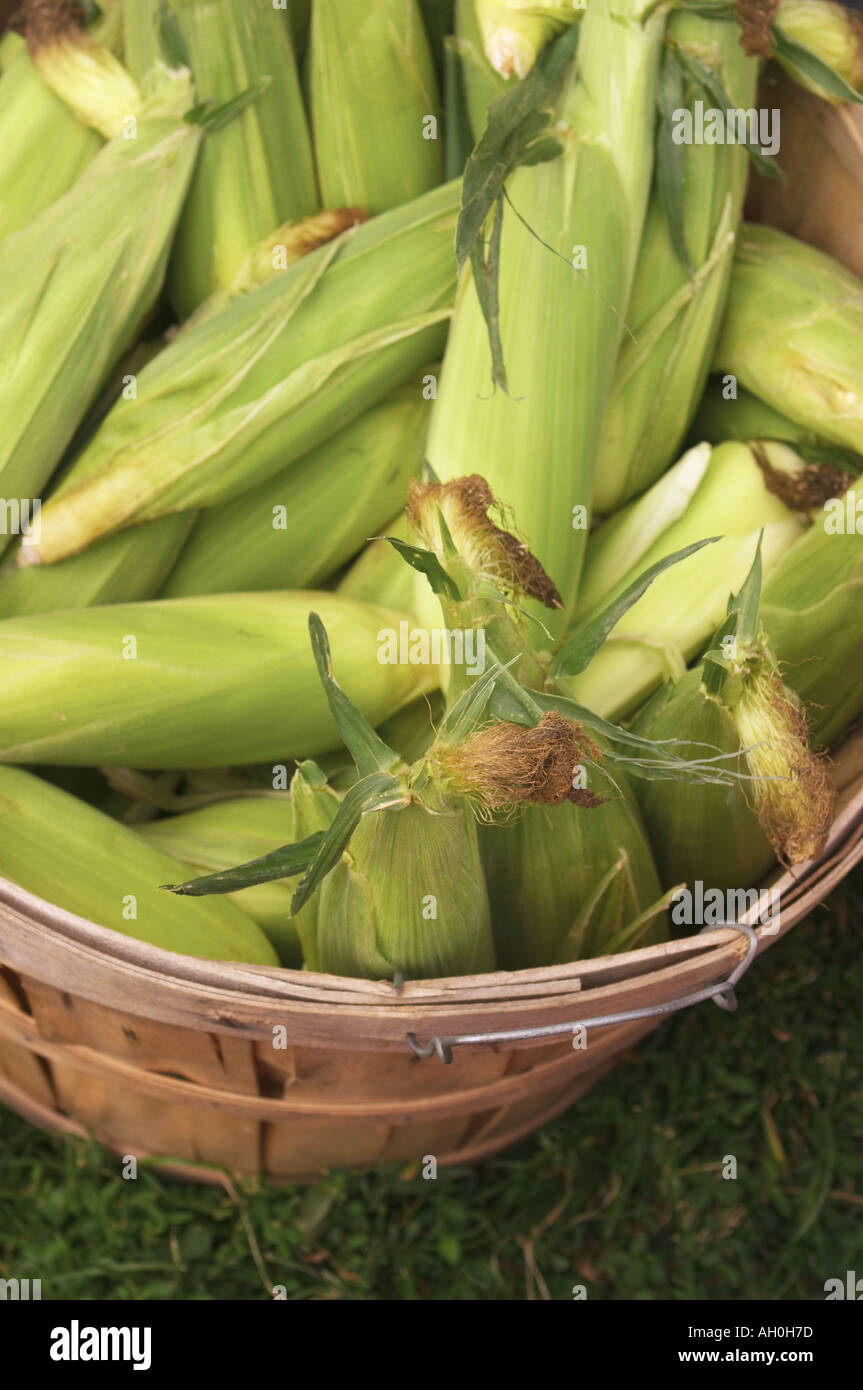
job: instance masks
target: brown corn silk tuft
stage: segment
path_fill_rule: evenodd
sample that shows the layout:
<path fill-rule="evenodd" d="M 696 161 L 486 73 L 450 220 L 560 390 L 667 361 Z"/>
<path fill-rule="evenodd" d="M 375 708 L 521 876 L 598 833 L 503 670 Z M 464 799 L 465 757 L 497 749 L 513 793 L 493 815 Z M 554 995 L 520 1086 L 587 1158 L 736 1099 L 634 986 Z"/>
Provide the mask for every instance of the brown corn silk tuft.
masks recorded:
<path fill-rule="evenodd" d="M 274 234 L 275 239 L 281 244 L 285 244 L 288 254 L 300 257 L 307 254 L 330 241 L 343 232 L 368 220 L 368 213 L 360 208 L 326 209 L 285 226 L 282 236 Z"/>
<path fill-rule="evenodd" d="M 763 476 L 765 487 L 782 501 L 790 510 L 805 512 L 822 506 L 828 500 L 844 495 L 853 480 L 853 475 L 829 464 L 805 463 L 793 473 L 774 468 L 771 464 L 766 451 L 758 441 L 751 441 L 750 447 Z"/>
<path fill-rule="evenodd" d="M 84 7 L 78 0 L 28 0 L 12 17 L 9 26 L 26 37 L 31 53 L 58 38 L 83 29 L 85 21 Z"/>
<path fill-rule="evenodd" d="M 525 803 L 559 805 L 568 800 L 586 807 L 600 806 L 603 799 L 572 786 L 574 772 L 585 757 L 597 762 L 601 761 L 601 753 L 576 721 L 569 720 L 556 711 L 548 711 L 534 728 L 502 722 L 478 731 L 455 746 L 441 749 L 437 756 L 438 768 L 456 792 L 476 802 L 487 812 L 510 809 Z"/>
<path fill-rule="evenodd" d="M 771 54 L 771 26 L 779 7 L 779 0 L 737 0 L 736 15 L 741 28 L 741 46 L 748 55 L 769 58 Z"/>
<path fill-rule="evenodd" d="M 440 508 L 455 544 L 475 573 L 493 581 L 508 598 L 531 597 L 551 609 L 562 610 L 563 604 L 557 588 L 523 541 L 491 520 L 488 513 L 493 510 L 505 520 L 505 510 L 493 495 L 487 482 L 481 475 L 473 474 L 442 484 L 424 484 L 415 480 L 411 485 L 408 506 L 408 517 L 417 530 L 433 544 L 437 534 L 436 509 Z"/>

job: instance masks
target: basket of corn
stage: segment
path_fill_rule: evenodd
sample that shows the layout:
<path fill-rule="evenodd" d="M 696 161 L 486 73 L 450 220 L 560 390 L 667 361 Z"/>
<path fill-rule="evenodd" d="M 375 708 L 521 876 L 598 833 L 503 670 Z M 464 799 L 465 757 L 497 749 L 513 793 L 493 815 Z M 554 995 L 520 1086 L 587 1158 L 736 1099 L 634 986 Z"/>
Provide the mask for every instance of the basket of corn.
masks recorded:
<path fill-rule="evenodd" d="M 0 493 L 0 1099 L 41 1126 L 99 1141 L 205 1182 L 226 1169 L 295 1182 L 339 1166 L 471 1162 L 510 1144 L 571 1104 L 670 1012 L 735 1004 L 734 983 L 863 857 L 863 508 L 855 498 L 863 439 L 863 116 L 863 46 L 854 16 L 827 0 L 658 4 L 650 0 L 292 0 L 278 7 L 239 0 L 29 0 L 0 43 L 0 358 Z"/>

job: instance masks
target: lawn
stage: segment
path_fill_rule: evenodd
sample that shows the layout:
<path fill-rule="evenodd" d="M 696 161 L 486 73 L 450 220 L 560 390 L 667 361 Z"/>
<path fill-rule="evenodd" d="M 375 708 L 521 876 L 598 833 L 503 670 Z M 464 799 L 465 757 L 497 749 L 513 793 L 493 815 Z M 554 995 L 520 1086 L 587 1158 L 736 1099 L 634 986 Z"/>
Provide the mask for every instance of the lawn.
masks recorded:
<path fill-rule="evenodd" d="M 436 1181 L 404 1168 L 364 1175 L 334 1174 L 313 1188 L 273 1190 L 257 1182 L 211 1190 L 176 1184 L 142 1164 L 136 1181 L 123 1180 L 118 1161 L 98 1147 L 50 1139 L 0 1108 L 0 1276 L 42 1280 L 42 1299 L 263 1299 L 279 1284 L 289 1299 L 432 1300 L 570 1300 L 577 1285 L 592 1299 L 824 1299 L 824 1281 L 862 1267 L 860 1157 L 863 1147 L 863 952 L 863 872 L 753 966 L 738 988 L 739 1010 L 729 1015 L 708 1002 L 669 1021 L 568 1113 L 511 1151 L 474 1169 L 441 1170 Z"/>

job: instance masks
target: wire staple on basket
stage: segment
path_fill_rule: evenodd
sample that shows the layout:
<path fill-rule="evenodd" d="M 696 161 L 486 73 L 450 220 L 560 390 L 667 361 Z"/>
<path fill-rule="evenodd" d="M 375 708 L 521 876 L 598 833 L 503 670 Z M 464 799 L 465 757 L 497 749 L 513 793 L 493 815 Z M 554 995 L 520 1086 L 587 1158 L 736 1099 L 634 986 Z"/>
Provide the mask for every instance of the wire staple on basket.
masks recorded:
<path fill-rule="evenodd" d="M 406 1038 L 410 1049 L 417 1058 L 423 1059 L 436 1054 L 446 1065 L 453 1061 L 452 1048 L 458 1045 L 492 1044 L 554 1036 L 581 1028 L 602 1027 L 672 1013 L 709 999 L 727 1011 L 732 1012 L 738 1007 L 734 987 L 749 967 L 758 949 L 758 935 L 752 927 L 735 922 L 722 924 L 745 935 L 749 942 L 746 954 L 725 980 L 673 1001 L 578 1021 L 573 1023 L 557 1024 L 528 1029 L 472 1034 L 456 1035 L 448 1038 L 432 1037 L 427 1044 L 421 1044 L 414 1033 L 407 1033 Z M 702 932 L 716 930 L 714 925 L 702 928 Z"/>

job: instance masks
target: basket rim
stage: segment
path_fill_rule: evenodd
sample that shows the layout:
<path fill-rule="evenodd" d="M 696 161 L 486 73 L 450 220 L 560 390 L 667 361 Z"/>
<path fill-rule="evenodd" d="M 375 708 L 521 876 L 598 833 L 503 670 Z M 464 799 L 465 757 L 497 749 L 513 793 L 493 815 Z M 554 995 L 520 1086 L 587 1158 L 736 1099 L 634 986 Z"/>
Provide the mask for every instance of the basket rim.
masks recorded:
<path fill-rule="evenodd" d="M 318 1041 L 335 1036 L 327 1021 L 354 1022 L 368 1042 L 401 1039 L 411 1027 L 444 1032 L 469 1019 L 484 1028 L 505 1027 L 526 1016 L 556 1018 L 591 1001 L 634 990 L 650 981 L 664 990 L 669 976 L 680 979 L 681 993 L 697 978 L 717 979 L 732 968 L 746 948 L 741 934 L 728 926 L 611 956 L 527 970 L 406 982 L 398 993 L 390 982 L 343 978 L 309 971 L 220 961 L 182 955 L 95 924 L 50 903 L 0 877 L 0 963 L 96 1003 L 110 1002 L 134 1013 L 197 1028 L 258 1034 L 272 1024 L 294 1019 Z M 863 728 L 845 742 L 833 765 L 840 801 L 823 855 L 793 871 L 777 869 L 764 884 L 782 894 L 781 931 L 758 929 L 759 950 L 765 949 L 805 916 L 863 857 Z M 742 920 L 756 927 L 757 910 L 751 909 Z"/>

